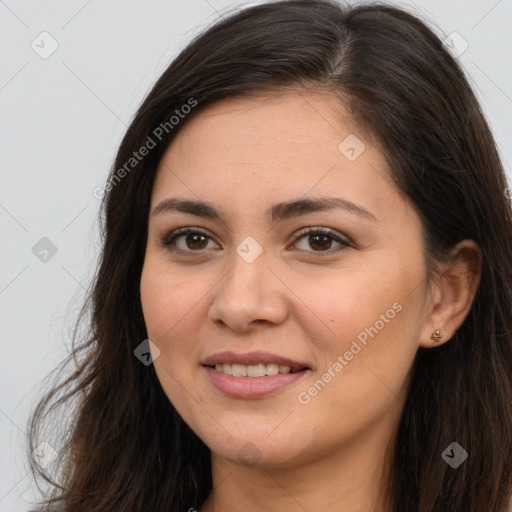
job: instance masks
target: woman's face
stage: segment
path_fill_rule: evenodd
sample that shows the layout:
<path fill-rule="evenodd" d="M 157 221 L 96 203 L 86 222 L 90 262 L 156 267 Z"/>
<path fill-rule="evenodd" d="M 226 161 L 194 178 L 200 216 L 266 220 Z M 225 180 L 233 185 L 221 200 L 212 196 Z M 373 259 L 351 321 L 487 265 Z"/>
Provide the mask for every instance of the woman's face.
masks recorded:
<path fill-rule="evenodd" d="M 207 108 L 183 127 L 161 160 L 152 195 L 147 247 L 141 282 L 141 298 L 148 335 L 156 347 L 154 365 L 164 391 L 181 416 L 216 455 L 233 462 L 273 467 L 301 464 L 363 443 L 367 451 L 381 448 L 396 429 L 408 389 L 409 373 L 418 346 L 425 343 L 426 272 L 419 217 L 390 181 L 383 154 L 335 108 L 331 96 L 309 93 L 224 100 Z M 181 233 L 171 242 L 171 232 L 190 227 L 193 234 Z"/>

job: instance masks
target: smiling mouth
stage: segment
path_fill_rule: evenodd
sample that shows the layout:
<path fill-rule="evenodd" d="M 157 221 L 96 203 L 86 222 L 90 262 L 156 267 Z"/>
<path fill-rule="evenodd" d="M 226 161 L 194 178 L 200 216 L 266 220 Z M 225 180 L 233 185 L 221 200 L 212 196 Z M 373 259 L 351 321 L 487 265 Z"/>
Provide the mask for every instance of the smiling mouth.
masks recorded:
<path fill-rule="evenodd" d="M 272 363 L 265 363 L 247 365 L 239 364 L 232 364 L 224 363 L 208 366 L 213 369 L 214 369 L 218 372 L 235 377 L 250 377 L 257 378 L 282 374 L 289 374 L 298 373 L 308 369 L 307 366 L 299 369 L 294 369 L 289 366 Z"/>

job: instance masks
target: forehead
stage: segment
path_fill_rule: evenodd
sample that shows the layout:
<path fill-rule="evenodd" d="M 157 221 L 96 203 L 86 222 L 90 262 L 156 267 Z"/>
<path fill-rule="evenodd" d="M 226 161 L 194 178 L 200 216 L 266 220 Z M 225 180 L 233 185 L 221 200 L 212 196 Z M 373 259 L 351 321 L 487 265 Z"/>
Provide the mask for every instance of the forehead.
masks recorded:
<path fill-rule="evenodd" d="M 226 99 L 209 106 L 198 113 L 180 129 L 161 160 L 153 190 L 152 206 L 170 196 L 224 203 L 234 211 L 253 207 L 263 211 L 269 205 L 307 195 L 327 196 L 345 196 L 353 202 L 378 208 L 389 202 L 396 193 L 388 172 L 385 157 L 369 142 L 370 138 L 356 127 L 340 103 L 331 95 L 298 92 Z M 347 144 L 354 147 L 357 153 L 355 159 L 346 157 Z"/>
<path fill-rule="evenodd" d="M 248 155 L 271 150 L 276 157 L 294 157 L 288 152 L 292 146 L 296 152 L 321 151 L 331 152 L 337 149 L 338 143 L 333 147 L 333 142 L 341 142 L 340 137 L 354 132 L 358 133 L 359 139 L 366 139 L 368 134 L 363 133 L 355 127 L 353 121 L 339 101 L 332 94 L 297 92 L 269 93 L 247 97 L 228 98 L 208 106 L 183 127 L 172 144 L 178 153 L 182 146 L 208 146 L 209 153 L 216 147 L 223 147 L 223 154 L 229 156 L 231 152 L 238 153 L 240 144 Z"/>

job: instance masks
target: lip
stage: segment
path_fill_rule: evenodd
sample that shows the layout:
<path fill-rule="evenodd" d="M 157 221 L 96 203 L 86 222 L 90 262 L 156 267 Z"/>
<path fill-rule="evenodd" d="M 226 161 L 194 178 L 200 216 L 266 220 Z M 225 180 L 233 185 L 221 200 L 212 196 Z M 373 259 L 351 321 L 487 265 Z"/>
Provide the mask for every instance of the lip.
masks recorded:
<path fill-rule="evenodd" d="M 231 352 L 222 352 L 208 357 L 201 363 L 213 386 L 225 395 L 232 398 L 251 399 L 263 398 L 275 394 L 284 388 L 295 383 L 312 372 L 307 364 L 273 354 L 264 352 L 254 352 L 242 354 L 238 354 Z M 234 377 L 215 370 L 211 365 L 224 364 L 239 364 L 248 365 L 262 363 L 271 363 L 291 367 L 296 373 L 282 374 L 260 377 Z"/>
<path fill-rule="evenodd" d="M 203 366 L 213 386 L 227 396 L 232 398 L 251 399 L 263 398 L 275 394 L 284 388 L 296 382 L 304 377 L 312 371 L 310 369 L 288 374 L 280 374 L 262 377 L 235 377 L 225 374 L 207 366 Z"/>
<path fill-rule="evenodd" d="M 308 364 L 296 361 L 274 354 L 266 352 L 253 352 L 241 354 L 237 354 L 233 352 L 227 351 L 208 356 L 201 364 L 204 366 L 213 366 L 217 364 L 231 364 L 252 365 L 261 363 L 270 364 L 276 364 L 284 366 L 288 366 L 292 369 L 296 371 L 306 368 L 309 369 Z"/>

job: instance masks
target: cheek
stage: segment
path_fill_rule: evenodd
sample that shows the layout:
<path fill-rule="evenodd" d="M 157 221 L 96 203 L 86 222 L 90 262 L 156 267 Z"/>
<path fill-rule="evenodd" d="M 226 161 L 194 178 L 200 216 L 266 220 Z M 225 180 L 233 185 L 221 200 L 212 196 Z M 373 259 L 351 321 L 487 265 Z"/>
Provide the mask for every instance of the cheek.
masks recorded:
<path fill-rule="evenodd" d="M 197 304 L 198 298 L 204 294 L 205 290 L 204 282 L 179 277 L 179 272 L 169 270 L 148 258 L 143 269 L 140 286 L 142 307 L 148 336 L 159 348 L 164 353 L 172 347 L 175 356 L 180 356 L 189 344 L 185 342 L 188 336 L 193 334 L 193 326 L 190 320 L 194 313 L 194 308 Z"/>
<path fill-rule="evenodd" d="M 315 338 L 323 350 L 338 352 L 350 346 L 350 342 L 359 335 L 362 344 L 369 335 L 365 329 L 369 329 L 377 322 L 377 329 L 382 332 L 399 317 L 392 305 L 404 296 L 400 280 L 388 275 L 373 275 L 368 267 L 360 270 L 346 269 L 341 269 L 320 279 L 303 278 L 295 279 L 294 292 L 300 297 L 307 308 L 305 312 L 309 320 L 314 319 L 314 329 L 324 334 Z M 384 320 L 380 319 L 384 314 Z M 308 324 L 304 323 L 304 329 Z"/>
<path fill-rule="evenodd" d="M 197 346 L 190 342 L 194 337 L 198 323 L 194 317 L 200 305 L 196 302 L 205 292 L 204 281 L 181 278 L 179 272 L 169 270 L 165 264 L 148 255 L 145 261 L 140 283 L 141 301 L 148 337 L 160 349 L 160 355 L 154 361 L 154 368 L 163 389 L 169 399 L 184 417 L 189 417 L 190 396 L 184 389 L 190 389 L 190 363 L 198 359 Z"/>
<path fill-rule="evenodd" d="M 316 347 L 319 373 L 330 372 L 326 380 L 338 382 L 330 387 L 333 392 L 338 386 L 359 386 L 358 396 L 372 394 L 372 386 L 381 379 L 393 390 L 400 390 L 409 370 L 417 350 L 418 322 L 415 294 L 411 294 L 414 280 L 413 271 L 403 272 L 390 265 L 380 264 L 359 269 L 341 270 L 337 279 L 330 278 L 315 280 L 315 286 L 311 286 L 311 279 L 296 280 L 294 290 L 307 307 L 297 319 L 302 318 L 302 329 L 309 332 L 309 338 Z"/>

